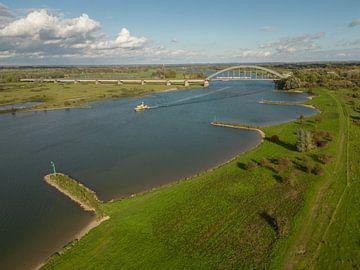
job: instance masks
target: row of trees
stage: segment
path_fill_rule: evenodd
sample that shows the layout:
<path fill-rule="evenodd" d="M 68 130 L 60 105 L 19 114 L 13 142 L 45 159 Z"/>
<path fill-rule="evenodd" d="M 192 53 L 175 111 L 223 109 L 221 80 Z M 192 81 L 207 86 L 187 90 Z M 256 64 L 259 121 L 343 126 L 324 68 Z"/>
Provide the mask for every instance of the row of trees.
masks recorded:
<path fill-rule="evenodd" d="M 360 91 L 360 67 L 351 65 L 352 66 L 339 66 L 330 68 L 326 67 L 299 68 L 292 71 L 292 76 L 285 79 L 280 80 L 276 82 L 277 89 L 287 90 L 299 88 L 325 87 L 334 90 L 338 89 L 351 88 L 356 91 Z"/>

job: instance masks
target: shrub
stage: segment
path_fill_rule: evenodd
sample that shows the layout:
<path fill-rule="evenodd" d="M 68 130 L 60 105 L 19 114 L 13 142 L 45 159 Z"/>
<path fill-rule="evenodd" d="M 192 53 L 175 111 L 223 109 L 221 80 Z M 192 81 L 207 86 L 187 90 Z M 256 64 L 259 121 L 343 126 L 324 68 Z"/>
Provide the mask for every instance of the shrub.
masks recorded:
<path fill-rule="evenodd" d="M 253 170 L 256 168 L 257 168 L 258 164 L 257 163 L 253 161 L 250 161 L 245 164 L 245 169 L 248 170 L 252 171 Z"/>
<path fill-rule="evenodd" d="M 301 124 L 302 124 L 305 118 L 304 115 L 301 114 L 298 119 Z"/>
<path fill-rule="evenodd" d="M 308 157 L 304 157 L 303 161 L 302 162 L 301 166 L 304 172 L 309 173 L 311 172 L 312 168 L 310 160 Z"/>
<path fill-rule="evenodd" d="M 324 174 L 324 171 L 322 167 L 318 164 L 312 169 L 312 173 L 315 175 L 316 175 L 320 176 Z"/>
<path fill-rule="evenodd" d="M 326 146 L 328 142 L 326 141 L 317 141 L 316 144 L 316 146 L 322 148 Z"/>
<path fill-rule="evenodd" d="M 289 158 L 285 157 L 286 158 L 279 158 L 274 160 L 274 163 L 277 164 L 277 168 L 276 171 L 278 172 L 282 172 L 286 170 L 287 169 L 291 168 L 292 164 L 292 162 Z"/>
<path fill-rule="evenodd" d="M 332 141 L 333 139 L 333 137 L 330 132 L 326 131 L 321 131 L 317 132 L 313 134 L 314 140 L 325 140 Z"/>
<path fill-rule="evenodd" d="M 268 159 L 264 158 L 262 158 L 259 163 L 260 166 L 266 168 L 267 168 L 271 165 Z"/>
<path fill-rule="evenodd" d="M 317 158 L 320 162 L 324 164 L 328 164 L 331 160 L 331 156 L 329 155 L 323 154 L 321 154 L 317 156 Z"/>
<path fill-rule="evenodd" d="M 279 142 L 279 138 L 278 135 L 273 135 L 270 137 L 270 141 L 274 143 L 275 143 Z"/>

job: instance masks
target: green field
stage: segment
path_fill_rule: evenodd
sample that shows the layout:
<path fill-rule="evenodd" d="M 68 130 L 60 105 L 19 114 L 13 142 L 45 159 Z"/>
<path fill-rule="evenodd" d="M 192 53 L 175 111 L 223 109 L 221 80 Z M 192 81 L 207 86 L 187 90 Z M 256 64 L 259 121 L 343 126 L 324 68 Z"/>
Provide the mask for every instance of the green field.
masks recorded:
<path fill-rule="evenodd" d="M 34 101 L 43 103 L 31 109 L 40 110 L 45 110 L 63 108 L 69 108 L 78 107 L 89 102 L 99 100 L 141 96 L 150 93 L 172 89 L 184 89 L 183 86 L 176 85 L 172 86 L 158 85 L 128 85 L 104 84 L 72 84 L 34 83 L 6 83 L 0 87 L 0 105 L 9 105 L 24 102 Z"/>
<path fill-rule="evenodd" d="M 267 138 L 259 147 L 239 156 L 234 160 L 214 170 L 205 172 L 198 176 L 169 185 L 129 198 L 102 204 L 101 208 L 110 218 L 62 253 L 50 258 L 43 269 L 256 269 L 305 269 L 310 266 L 315 269 L 330 269 L 329 263 L 333 263 L 335 269 L 348 269 L 352 265 L 359 266 L 359 214 L 356 210 L 359 203 L 359 147 L 356 143 L 360 130 L 358 126 L 351 126 L 349 134 L 348 106 L 343 103 L 342 99 L 326 89 L 313 89 L 318 96 L 309 103 L 321 110 L 320 115 L 275 126 L 263 128 L 268 138 L 277 134 L 280 140 L 273 142 Z M 296 151 L 296 131 L 300 128 L 332 134 L 324 147 L 319 147 L 307 153 Z M 330 162 L 323 162 L 320 157 L 326 153 Z M 314 167 L 321 167 L 320 173 L 314 173 Z"/>

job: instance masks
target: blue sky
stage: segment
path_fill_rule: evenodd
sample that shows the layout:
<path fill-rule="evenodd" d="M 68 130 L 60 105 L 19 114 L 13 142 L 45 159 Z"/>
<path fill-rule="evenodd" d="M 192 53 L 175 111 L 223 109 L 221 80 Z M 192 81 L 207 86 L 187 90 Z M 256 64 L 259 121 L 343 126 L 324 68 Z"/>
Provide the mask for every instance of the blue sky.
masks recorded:
<path fill-rule="evenodd" d="M 288 0 L 260 1 L 188 1 L 146 1 L 142 0 L 132 1 L 88 1 L 82 0 L 74 1 L 21 1 L 15 0 L 7 1 L 0 1 L 0 64 L 125 64 L 148 63 L 236 62 L 303 61 L 338 60 L 360 60 L 360 1 L 347 0 L 293 1 Z"/>

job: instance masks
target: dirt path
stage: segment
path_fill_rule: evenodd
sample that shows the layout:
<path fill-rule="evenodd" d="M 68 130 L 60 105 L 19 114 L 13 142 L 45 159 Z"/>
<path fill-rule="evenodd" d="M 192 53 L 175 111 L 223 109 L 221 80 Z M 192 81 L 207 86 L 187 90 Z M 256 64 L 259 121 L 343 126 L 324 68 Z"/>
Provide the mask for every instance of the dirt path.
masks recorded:
<path fill-rule="evenodd" d="M 339 137 L 337 149 L 337 157 L 335 163 L 335 167 L 332 175 L 327 178 L 317 192 L 312 201 L 310 210 L 305 218 L 304 218 L 302 227 L 298 233 L 294 242 L 287 252 L 287 258 L 284 259 L 283 269 L 296 269 L 300 262 L 304 260 L 303 255 L 312 252 L 311 261 L 315 259 L 322 245 L 321 241 L 325 238 L 328 231 L 335 218 L 336 214 L 346 192 L 346 190 L 349 185 L 349 182 L 347 178 L 347 185 L 344 189 L 333 211 L 332 211 L 330 220 L 326 227 L 322 231 L 322 235 L 318 240 L 312 238 L 314 232 L 320 225 L 317 219 L 321 211 L 323 205 L 322 202 L 332 183 L 338 178 L 343 162 L 347 163 L 348 149 L 348 120 L 345 108 L 343 106 L 337 98 L 332 94 L 329 95 L 336 101 L 339 113 Z M 309 250 L 309 246 L 315 242 L 316 244 L 316 249 Z M 348 163 L 347 168 L 348 170 Z"/>

